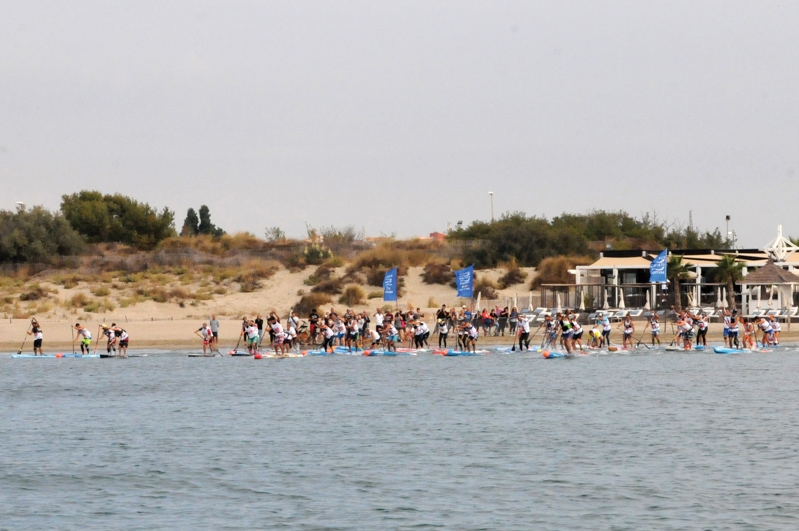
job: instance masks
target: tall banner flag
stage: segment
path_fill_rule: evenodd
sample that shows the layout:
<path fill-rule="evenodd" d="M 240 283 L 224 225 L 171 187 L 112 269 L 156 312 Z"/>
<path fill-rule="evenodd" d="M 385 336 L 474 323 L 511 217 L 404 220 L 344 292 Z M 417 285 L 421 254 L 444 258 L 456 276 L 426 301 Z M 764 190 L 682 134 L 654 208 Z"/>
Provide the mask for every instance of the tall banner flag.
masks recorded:
<path fill-rule="evenodd" d="M 462 298 L 472 298 L 473 294 L 474 272 L 474 266 L 472 265 L 454 272 L 455 276 L 457 293 L 457 297 Z"/>
<path fill-rule="evenodd" d="M 386 301 L 397 301 L 397 268 L 395 267 L 386 272 L 383 283 L 383 291 L 384 289 L 383 300 Z"/>
<path fill-rule="evenodd" d="M 650 283 L 667 283 L 667 250 L 664 250 L 654 258 L 650 265 Z"/>

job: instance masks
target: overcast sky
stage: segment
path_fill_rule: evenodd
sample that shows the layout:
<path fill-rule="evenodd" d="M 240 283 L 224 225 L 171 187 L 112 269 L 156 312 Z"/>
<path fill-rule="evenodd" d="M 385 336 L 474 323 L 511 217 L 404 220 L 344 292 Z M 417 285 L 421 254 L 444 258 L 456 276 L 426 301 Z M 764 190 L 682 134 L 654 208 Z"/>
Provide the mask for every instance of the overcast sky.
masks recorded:
<path fill-rule="evenodd" d="M 700 230 L 726 229 L 724 217 L 729 214 L 740 245 L 758 248 L 774 237 L 779 223 L 788 235 L 799 236 L 799 2 L 667 1 L 662 2 L 344 1 L 0 1 L 0 209 L 13 209 L 16 200 L 57 209 L 61 195 L 87 189 L 124 193 L 154 206 L 175 209 L 178 229 L 188 208 L 208 204 L 214 222 L 229 232 L 248 230 L 262 237 L 265 227 L 280 226 L 291 236 L 303 236 L 306 226 L 355 226 L 369 234 L 423 235 L 456 222 L 491 218 L 489 190 L 494 192 L 494 214 L 517 210 L 550 218 L 564 212 L 623 209 L 636 216 L 649 211 L 668 221 L 687 223 L 690 210 Z"/>

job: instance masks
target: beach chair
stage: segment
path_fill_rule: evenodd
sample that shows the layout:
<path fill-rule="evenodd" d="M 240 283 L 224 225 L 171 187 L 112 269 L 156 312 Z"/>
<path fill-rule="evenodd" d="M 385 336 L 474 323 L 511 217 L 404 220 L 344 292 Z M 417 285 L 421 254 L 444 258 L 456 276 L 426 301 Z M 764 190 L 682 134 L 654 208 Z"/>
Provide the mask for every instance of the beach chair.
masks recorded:
<path fill-rule="evenodd" d="M 632 309 L 634 310 L 629 310 L 629 313 L 632 318 L 638 318 L 642 316 L 645 310 L 641 309 Z"/>
<path fill-rule="evenodd" d="M 776 309 L 771 309 L 767 311 L 765 315 L 768 316 L 772 316 L 772 315 L 776 317 L 780 310 Z"/>
<path fill-rule="evenodd" d="M 532 311 L 534 312 L 531 312 L 537 316 L 544 312 L 548 311 L 548 309 L 547 308 L 539 307 Z"/>
<path fill-rule="evenodd" d="M 752 319 L 758 318 L 759 317 L 765 314 L 765 310 L 755 310 L 745 317 Z"/>

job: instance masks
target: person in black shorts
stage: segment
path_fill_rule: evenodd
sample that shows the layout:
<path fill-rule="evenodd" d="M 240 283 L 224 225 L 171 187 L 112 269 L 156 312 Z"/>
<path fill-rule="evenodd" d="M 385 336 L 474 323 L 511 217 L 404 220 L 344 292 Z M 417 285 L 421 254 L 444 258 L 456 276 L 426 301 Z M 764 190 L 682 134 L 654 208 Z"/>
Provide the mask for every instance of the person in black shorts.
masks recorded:
<path fill-rule="evenodd" d="M 34 317 L 31 321 L 31 328 L 28 332 L 28 335 L 32 335 L 34 339 L 33 345 L 34 355 L 39 355 L 43 356 L 42 344 L 43 342 L 43 333 L 41 328 L 37 320 Z"/>

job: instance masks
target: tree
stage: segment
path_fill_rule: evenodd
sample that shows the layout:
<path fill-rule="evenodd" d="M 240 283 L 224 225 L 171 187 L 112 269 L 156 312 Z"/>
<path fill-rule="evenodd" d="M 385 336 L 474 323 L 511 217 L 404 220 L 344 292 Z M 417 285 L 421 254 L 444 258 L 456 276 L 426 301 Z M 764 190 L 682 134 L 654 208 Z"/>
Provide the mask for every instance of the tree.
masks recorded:
<path fill-rule="evenodd" d="M 725 255 L 717 262 L 716 275 L 717 280 L 726 284 L 727 290 L 728 304 L 731 309 L 735 309 L 734 285 L 743 277 L 743 263 L 738 261 L 734 255 Z"/>
<path fill-rule="evenodd" d="M 211 221 L 210 211 L 208 205 L 202 205 L 199 210 L 199 217 L 198 234 L 206 234 L 214 236 L 222 236 L 225 232 L 221 228 L 217 228 Z"/>
<path fill-rule="evenodd" d="M 84 239 L 70 225 L 62 215 L 48 211 L 38 206 L 30 210 L 20 209 L 16 212 L 0 211 L 0 262 L 23 263 L 23 262 L 48 264 L 57 256 L 67 256 L 79 254 L 85 247 Z"/>
<path fill-rule="evenodd" d="M 181 232 L 181 236 L 196 236 L 199 232 L 199 226 L 200 222 L 198 216 L 196 212 L 193 208 L 189 208 L 185 219 L 183 225 Z"/>
<path fill-rule="evenodd" d="M 675 309 L 678 313 L 682 310 L 681 291 L 680 284 L 681 280 L 688 279 L 689 271 L 688 265 L 684 264 L 682 260 L 682 256 L 675 255 L 671 255 L 667 263 L 667 276 L 672 282 L 675 299 Z"/>
<path fill-rule="evenodd" d="M 286 233 L 279 227 L 276 226 L 265 229 L 265 237 L 268 242 L 282 242 L 286 240 Z"/>

